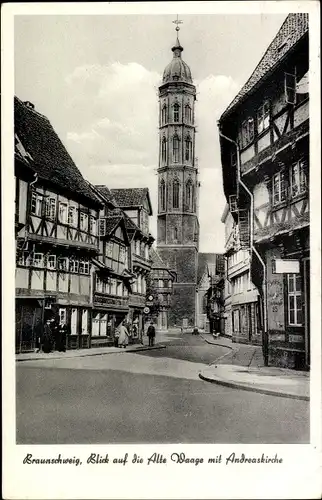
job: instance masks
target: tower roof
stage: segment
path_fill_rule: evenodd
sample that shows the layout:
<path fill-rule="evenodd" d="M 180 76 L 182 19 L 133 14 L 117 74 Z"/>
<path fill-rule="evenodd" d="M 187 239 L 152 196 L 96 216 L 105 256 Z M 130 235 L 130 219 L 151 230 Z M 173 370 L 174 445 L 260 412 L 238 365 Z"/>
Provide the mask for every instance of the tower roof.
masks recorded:
<path fill-rule="evenodd" d="M 189 67 L 182 59 L 181 55 L 183 50 L 184 50 L 179 41 L 178 33 L 180 29 L 178 25 L 183 21 L 177 20 L 173 23 L 177 24 L 176 28 L 177 34 L 176 42 L 172 48 L 173 56 L 172 60 L 166 67 L 164 71 L 163 76 L 162 82 L 166 83 L 174 81 L 181 81 L 185 82 L 192 83 L 191 71 Z"/>

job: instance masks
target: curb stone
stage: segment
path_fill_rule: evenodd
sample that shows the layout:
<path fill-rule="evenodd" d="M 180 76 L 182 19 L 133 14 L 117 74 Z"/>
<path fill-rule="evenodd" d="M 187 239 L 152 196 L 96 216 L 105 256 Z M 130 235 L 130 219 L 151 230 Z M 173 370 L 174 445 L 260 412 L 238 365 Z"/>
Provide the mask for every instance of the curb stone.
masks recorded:
<path fill-rule="evenodd" d="M 88 353 L 84 354 L 79 354 L 72 356 L 52 356 L 47 358 L 31 357 L 33 358 L 17 359 L 16 357 L 16 362 L 37 361 L 51 359 L 70 359 L 82 357 L 98 356 L 115 354 L 128 353 L 133 353 L 141 351 L 161 349 L 166 348 L 166 345 L 160 345 L 151 347 L 145 346 L 137 349 L 129 350 L 124 350 L 109 352 Z"/>
<path fill-rule="evenodd" d="M 210 378 L 199 373 L 199 378 L 205 381 L 219 385 L 241 390 L 245 390 L 251 392 L 255 392 L 268 395 L 293 399 L 309 401 L 310 400 L 309 396 L 302 395 L 298 395 L 282 392 L 278 392 L 268 389 L 264 389 L 259 387 L 255 387 L 240 383 L 238 383 L 217 379 Z"/>

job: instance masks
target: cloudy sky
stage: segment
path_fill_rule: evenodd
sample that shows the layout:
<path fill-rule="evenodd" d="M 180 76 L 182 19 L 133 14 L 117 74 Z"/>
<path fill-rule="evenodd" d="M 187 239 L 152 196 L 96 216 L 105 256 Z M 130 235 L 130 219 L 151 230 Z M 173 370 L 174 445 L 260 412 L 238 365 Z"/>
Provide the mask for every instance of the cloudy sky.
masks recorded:
<path fill-rule="evenodd" d="M 175 40 L 174 15 L 46 16 L 15 16 L 15 93 L 21 99 L 33 102 L 37 110 L 47 116 L 84 176 L 92 183 L 105 184 L 109 187 L 149 187 L 154 211 L 150 230 L 156 238 L 158 139 L 158 89 L 164 68 L 172 58 L 171 48 Z M 204 252 L 222 251 L 224 247 L 224 228 L 220 220 L 225 204 L 222 187 L 219 147 L 216 121 L 238 91 L 248 78 L 285 19 L 286 14 L 243 15 L 183 15 L 179 41 L 184 48 L 183 57 L 190 67 L 197 90 L 197 138 L 196 149 L 199 162 L 201 189 L 199 218 L 201 231 L 200 250 Z"/>

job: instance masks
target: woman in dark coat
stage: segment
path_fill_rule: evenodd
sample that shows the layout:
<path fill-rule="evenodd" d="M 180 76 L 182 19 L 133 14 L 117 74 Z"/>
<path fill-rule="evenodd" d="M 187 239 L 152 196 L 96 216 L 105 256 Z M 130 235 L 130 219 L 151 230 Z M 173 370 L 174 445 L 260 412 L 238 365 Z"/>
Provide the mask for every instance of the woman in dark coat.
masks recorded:
<path fill-rule="evenodd" d="M 43 352 L 47 353 L 51 352 L 51 351 L 53 347 L 53 341 L 52 330 L 50 325 L 50 321 L 48 320 L 44 326 L 43 337 L 42 342 L 42 346 Z"/>
<path fill-rule="evenodd" d="M 60 352 L 64 352 L 66 351 L 66 347 L 67 329 L 67 325 L 63 323 L 61 323 L 58 328 L 58 337 L 57 350 Z"/>

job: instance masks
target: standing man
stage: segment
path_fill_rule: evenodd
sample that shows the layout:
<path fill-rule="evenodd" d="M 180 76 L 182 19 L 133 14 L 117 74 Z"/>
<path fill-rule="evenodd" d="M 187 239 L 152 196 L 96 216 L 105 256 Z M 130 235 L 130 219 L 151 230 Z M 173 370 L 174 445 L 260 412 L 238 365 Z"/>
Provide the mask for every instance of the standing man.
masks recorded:
<path fill-rule="evenodd" d="M 154 344 L 156 332 L 155 333 L 155 328 L 153 324 L 153 322 L 152 320 L 148 328 L 147 334 L 149 338 L 149 346 L 153 346 Z"/>

